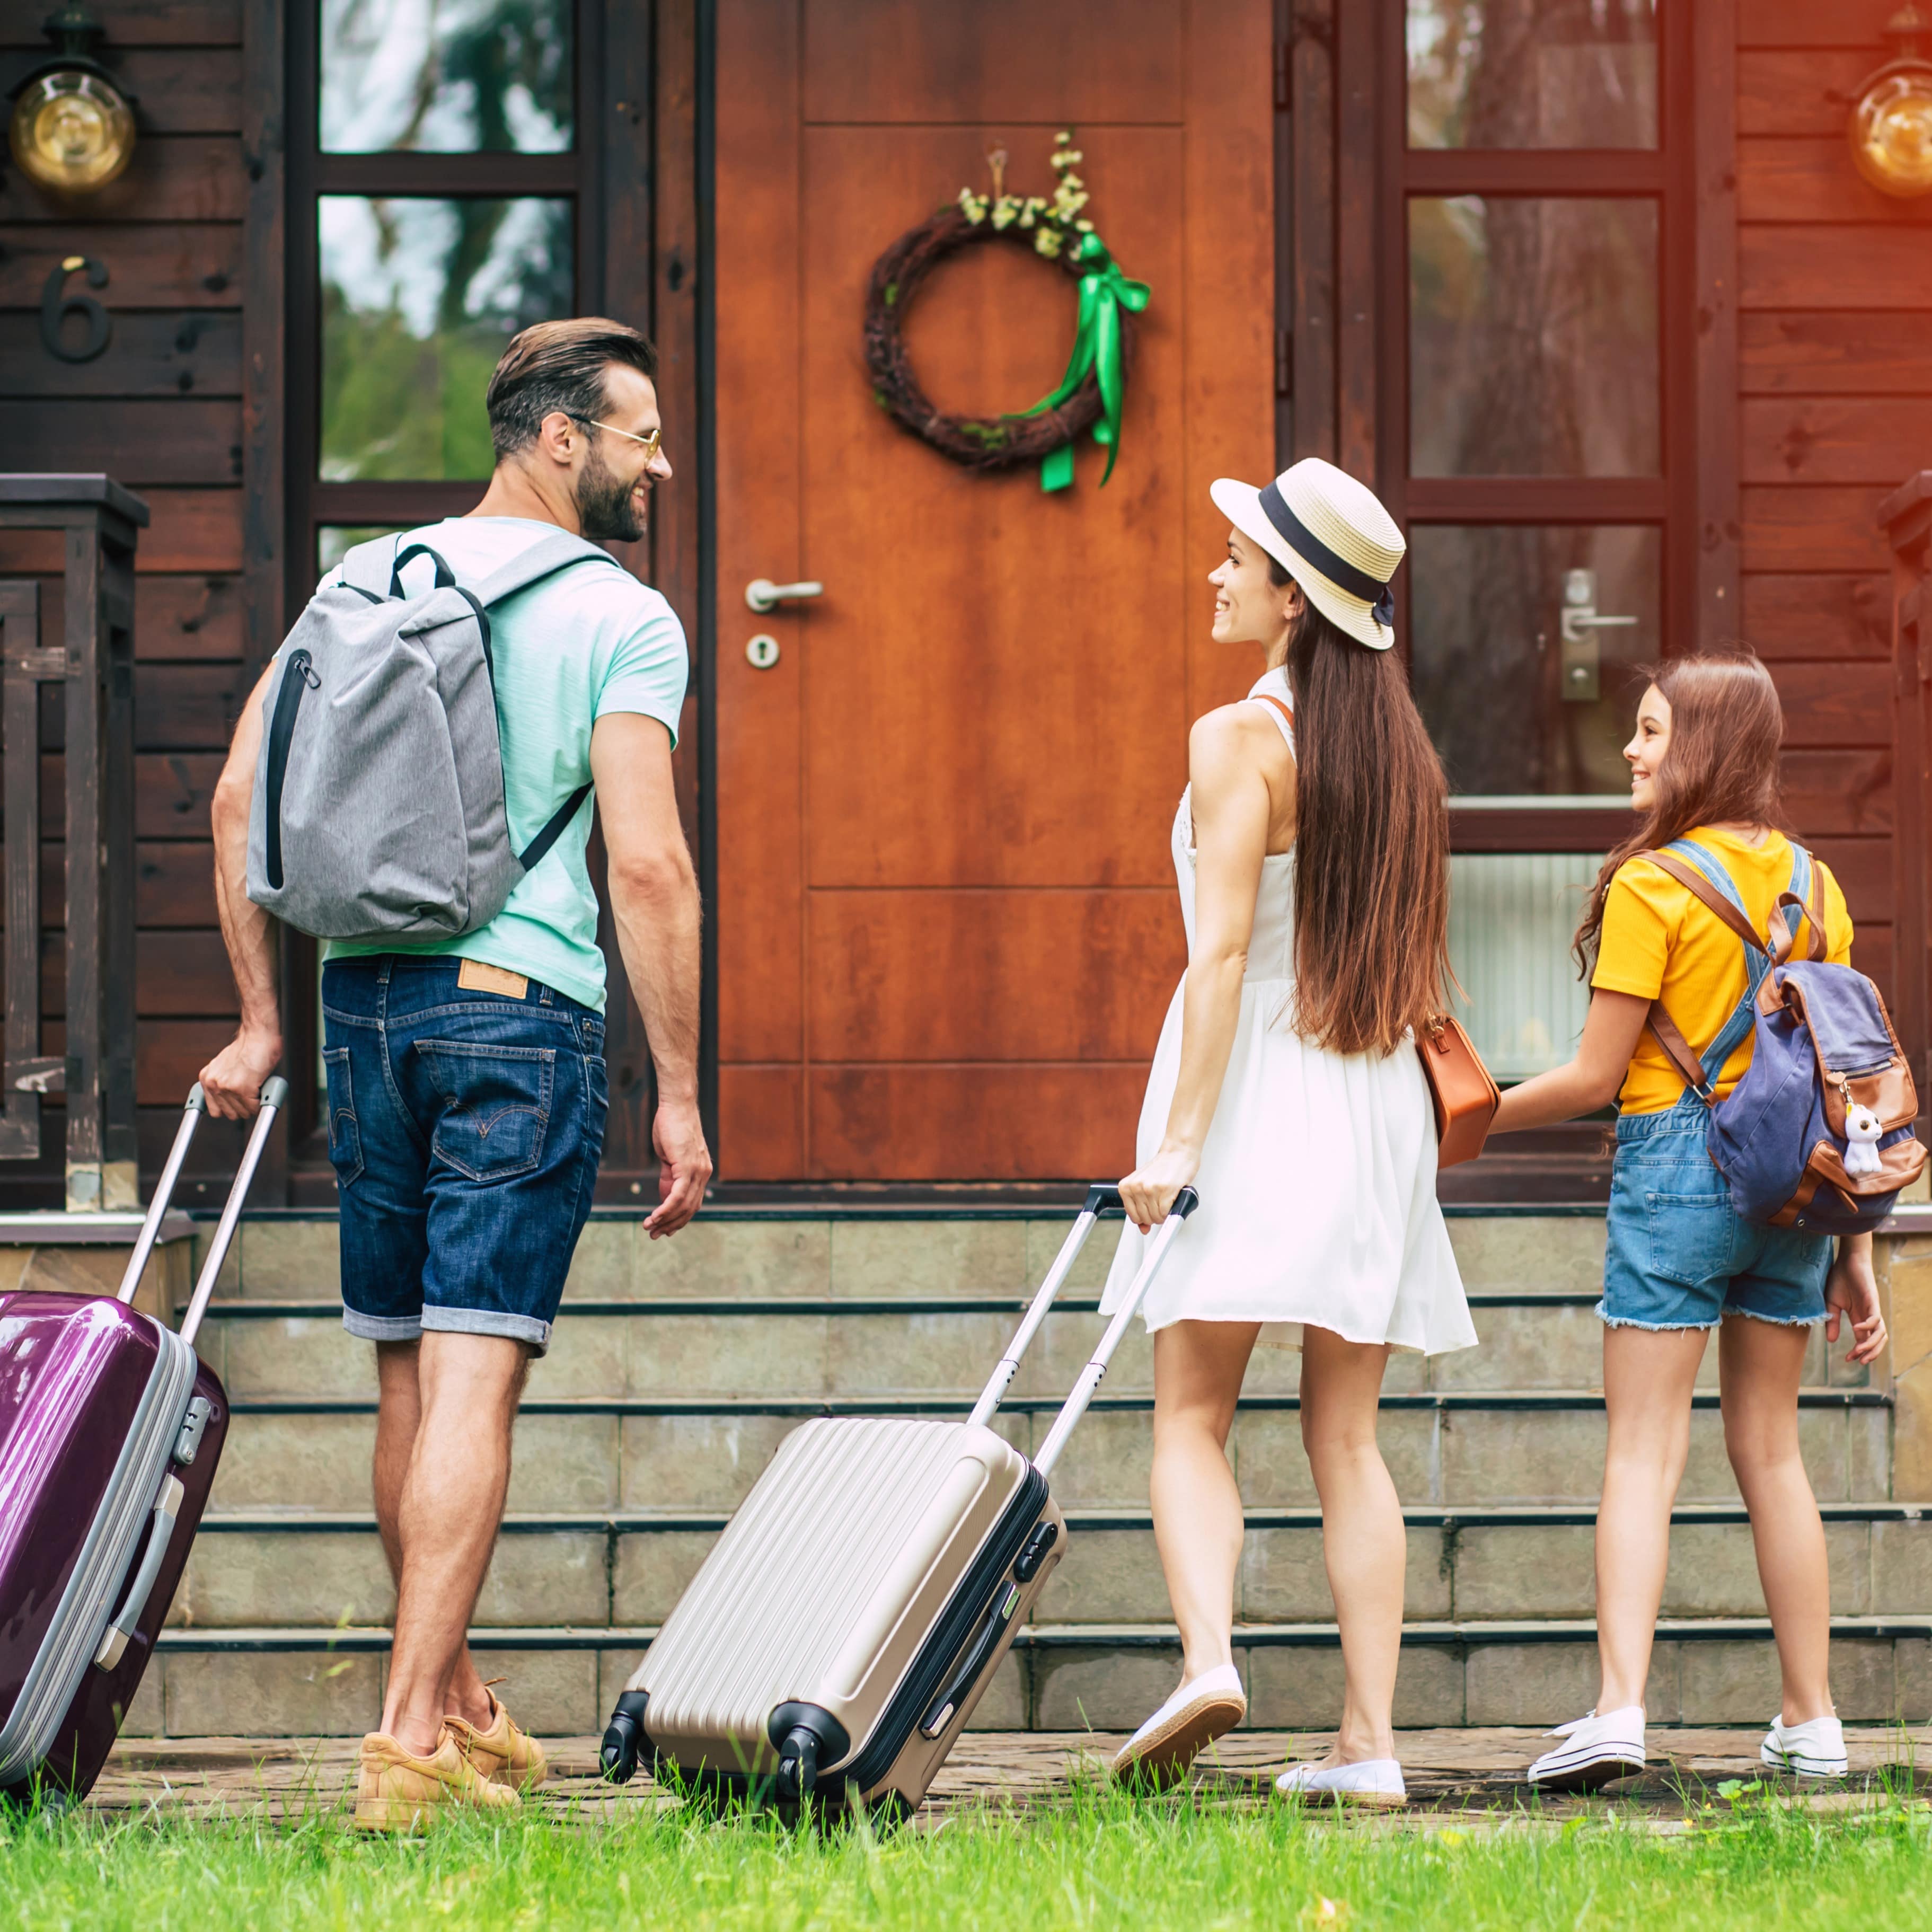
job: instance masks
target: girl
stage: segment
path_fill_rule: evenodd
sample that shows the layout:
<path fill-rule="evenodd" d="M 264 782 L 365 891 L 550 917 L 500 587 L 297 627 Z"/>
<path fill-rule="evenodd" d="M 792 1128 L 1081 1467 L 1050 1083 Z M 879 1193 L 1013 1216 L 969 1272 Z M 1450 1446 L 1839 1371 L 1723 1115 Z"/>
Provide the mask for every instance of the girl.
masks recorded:
<path fill-rule="evenodd" d="M 1824 1533 L 1799 1452 L 1796 1398 L 1811 1324 L 1823 1321 L 1832 1340 L 1850 1316 L 1854 1363 L 1875 1360 L 1886 1342 L 1871 1267 L 1870 1234 L 1841 1240 L 1834 1262 L 1830 1236 L 1743 1222 L 1705 1148 L 1708 1113 L 1646 1026 L 1652 1001 L 1660 1001 L 1708 1067 L 1722 1064 L 1716 1095 L 1731 1091 L 1751 1059 L 1750 956 L 1730 927 L 1642 851 L 1672 845 L 1764 931 L 1781 892 L 1809 887 L 1812 861 L 1775 829 L 1781 710 L 1772 679 L 1755 656 L 1743 654 L 1679 658 L 1658 669 L 1639 705 L 1636 734 L 1624 749 L 1640 826 L 1604 863 L 1575 946 L 1594 989 L 1576 1059 L 1504 1094 L 1492 1133 L 1552 1125 L 1620 1100 L 1602 1303 L 1609 1441 L 1595 1544 L 1601 1689 L 1594 1712 L 1555 1733 L 1564 1741 L 1531 1767 L 1531 1781 L 1556 1790 L 1592 1790 L 1643 1767 L 1645 1687 L 1666 1566 L 1671 1512 L 1688 1454 L 1694 1382 L 1711 1330 L 1717 1328 L 1726 1450 L 1747 1506 L 1780 1660 L 1784 1701 L 1760 1751 L 1772 1767 L 1818 1776 L 1844 1773 L 1846 1759 L 1828 1684 L 1828 1582 Z M 1846 962 L 1853 934 L 1841 891 L 1821 866 L 1828 958 Z"/>
<path fill-rule="evenodd" d="M 1262 648 L 1266 668 L 1248 698 L 1197 721 L 1172 844 L 1190 961 L 1162 1030 L 1138 1127 L 1136 1169 L 1121 1185 L 1128 1220 L 1102 1306 L 1120 1305 L 1145 1238 L 1185 1184 L 1198 1183 L 1202 1202 L 1144 1306 L 1155 1350 L 1152 1501 L 1156 1540 L 1184 1648 L 1181 1685 L 1118 1754 L 1117 1772 L 1167 1779 L 1246 1714 L 1231 1644 L 1234 1578 L 1244 1540 L 1241 1498 L 1225 1452 L 1247 1361 L 1264 1324 L 1300 1324 L 1301 1429 L 1323 1510 L 1324 1552 L 1346 1664 L 1345 1710 L 1335 1750 L 1321 1764 L 1292 1766 L 1279 1788 L 1400 1803 L 1405 1793 L 1390 1726 L 1403 1599 L 1404 1522 L 1376 1440 L 1378 1393 L 1391 1347 L 1439 1352 L 1476 1340 L 1435 1191 L 1436 1150 L 1431 1102 L 1412 1034 L 1440 1008 L 1446 961 L 1448 838 L 1443 772 L 1394 656 L 1389 581 L 1405 548 L 1400 532 L 1370 490 L 1330 464 L 1307 459 L 1263 489 L 1222 479 L 1210 494 L 1232 526 L 1215 584 L 1214 639 Z"/>

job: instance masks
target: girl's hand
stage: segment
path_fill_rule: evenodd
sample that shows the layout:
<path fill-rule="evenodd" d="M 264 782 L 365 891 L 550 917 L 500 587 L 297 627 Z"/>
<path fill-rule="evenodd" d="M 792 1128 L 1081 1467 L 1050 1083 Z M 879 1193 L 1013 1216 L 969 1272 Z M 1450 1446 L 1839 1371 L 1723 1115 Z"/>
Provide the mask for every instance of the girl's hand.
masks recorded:
<path fill-rule="evenodd" d="M 1855 1342 L 1845 1359 L 1854 1364 L 1869 1364 L 1875 1360 L 1885 1348 L 1888 1338 L 1874 1274 L 1869 1238 L 1843 1241 L 1828 1277 L 1825 1296 L 1828 1312 L 1826 1332 L 1828 1342 L 1839 1339 L 1841 1317 L 1850 1321 Z"/>
<path fill-rule="evenodd" d="M 1120 1184 L 1125 1215 L 1145 1234 L 1168 1216 L 1180 1191 L 1194 1180 L 1201 1163 L 1198 1149 L 1164 1143 L 1153 1160 L 1124 1178 Z"/>

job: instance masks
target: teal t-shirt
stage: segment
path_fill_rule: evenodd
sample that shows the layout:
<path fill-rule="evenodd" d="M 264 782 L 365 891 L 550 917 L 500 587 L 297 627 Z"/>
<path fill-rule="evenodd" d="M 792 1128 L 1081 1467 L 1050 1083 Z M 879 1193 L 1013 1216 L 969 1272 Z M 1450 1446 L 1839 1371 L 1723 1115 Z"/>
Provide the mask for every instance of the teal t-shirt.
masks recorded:
<path fill-rule="evenodd" d="M 510 838 L 519 850 L 536 837 L 572 790 L 590 780 L 592 725 L 608 712 L 635 712 L 658 719 L 676 742 L 688 670 L 686 640 L 680 621 L 662 595 L 623 570 L 586 562 L 545 579 L 492 607 L 489 616 Z M 472 934 L 419 946 L 331 942 L 327 957 L 399 951 L 472 958 L 541 981 L 599 1012 L 605 1004 L 605 959 L 597 943 L 598 904 L 585 862 L 593 801 L 587 800 L 549 853 L 514 889 L 497 917 Z M 426 543 L 446 560 L 460 584 L 476 584 L 508 564 L 526 545 L 555 534 L 555 525 L 518 518 L 455 518 L 406 533 L 402 544 Z M 402 573 L 405 590 L 424 595 L 434 585 L 434 564 L 418 557 Z"/>

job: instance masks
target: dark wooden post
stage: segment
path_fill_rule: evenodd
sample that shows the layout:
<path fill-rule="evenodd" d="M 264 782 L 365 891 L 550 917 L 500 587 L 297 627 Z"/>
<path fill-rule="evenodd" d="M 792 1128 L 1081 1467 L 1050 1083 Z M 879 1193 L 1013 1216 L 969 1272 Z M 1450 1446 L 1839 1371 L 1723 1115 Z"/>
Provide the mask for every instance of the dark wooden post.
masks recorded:
<path fill-rule="evenodd" d="M 1917 1084 L 1922 1110 L 1932 1105 L 1928 1052 L 1932 1045 L 1932 882 L 1928 878 L 1928 811 L 1932 811 L 1932 470 L 1922 471 L 1884 502 L 1878 514 L 1893 550 L 1894 620 L 1893 778 L 1894 810 L 1894 1020 Z"/>
<path fill-rule="evenodd" d="M 0 475 L 0 527 L 62 532 L 65 634 L 57 646 L 26 638 L 27 610 L 7 605 L 4 687 L 8 950 L 5 1085 L 8 1104 L 0 1158 L 33 1158 L 40 1151 L 38 1116 L 16 1108 L 14 1095 L 63 1090 L 66 1114 L 65 1203 L 71 1211 L 139 1206 L 135 1070 L 133 698 L 134 559 L 138 530 L 149 521 L 146 504 L 103 475 Z M 38 683 L 58 680 L 64 686 L 66 1052 L 58 1062 L 38 1054 L 38 893 L 24 882 L 38 863 L 37 695 Z"/>

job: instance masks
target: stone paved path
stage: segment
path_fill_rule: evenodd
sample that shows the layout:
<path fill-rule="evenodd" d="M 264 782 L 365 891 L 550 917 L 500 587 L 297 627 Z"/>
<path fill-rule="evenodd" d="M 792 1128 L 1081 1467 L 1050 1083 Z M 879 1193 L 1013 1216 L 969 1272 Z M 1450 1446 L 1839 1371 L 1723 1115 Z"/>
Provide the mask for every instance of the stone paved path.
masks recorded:
<path fill-rule="evenodd" d="M 1920 1741 L 1898 1727 L 1848 1730 L 1852 1777 L 1831 1786 L 1768 1777 L 1756 1758 L 1761 1730 L 1652 1730 L 1650 1745 L 1665 1761 L 1596 1799 L 1536 1800 L 1521 1783 L 1522 1769 L 1542 1746 L 1539 1732 L 1516 1729 L 1442 1730 L 1400 1734 L 1411 1810 L 1381 1817 L 1439 1825 L 1451 1816 L 1473 1823 L 1532 1813 L 1553 1822 L 1614 1807 L 1669 1827 L 1690 1804 L 1722 1800 L 1715 1788 L 1732 1778 L 1765 1782 L 1822 1810 L 1857 1807 L 1883 1779 L 1909 1778 L 1916 1789 L 1932 1790 L 1932 1739 L 1922 1752 L 1928 1772 L 1912 1769 Z M 190 1816 L 244 1815 L 278 1822 L 335 1810 L 353 1783 L 357 1740 L 235 1738 L 123 1741 L 92 1796 L 92 1808 L 106 1815 L 152 1810 Z M 1041 1808 L 1066 1799 L 1078 1783 L 1100 1779 L 1119 1738 L 1085 1733 L 969 1733 L 953 1752 L 921 1817 L 928 1824 L 975 1804 Z M 552 1742 L 553 1776 L 541 1795 L 544 1809 L 566 1820 L 675 1802 L 643 1778 L 616 1791 L 596 1780 L 597 1738 L 588 1736 Z M 1216 1763 L 1200 1770 L 1196 1786 L 1204 1796 L 1238 1807 L 1264 1801 L 1286 1754 L 1315 1755 L 1324 1739 L 1256 1731 L 1224 1738 Z"/>

